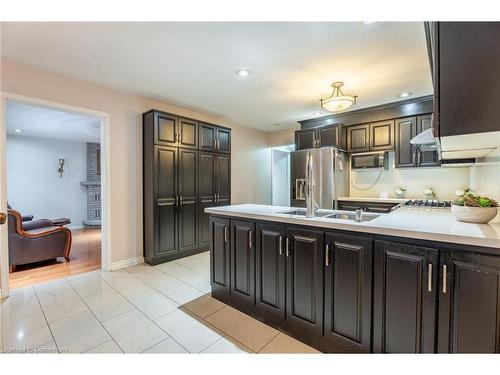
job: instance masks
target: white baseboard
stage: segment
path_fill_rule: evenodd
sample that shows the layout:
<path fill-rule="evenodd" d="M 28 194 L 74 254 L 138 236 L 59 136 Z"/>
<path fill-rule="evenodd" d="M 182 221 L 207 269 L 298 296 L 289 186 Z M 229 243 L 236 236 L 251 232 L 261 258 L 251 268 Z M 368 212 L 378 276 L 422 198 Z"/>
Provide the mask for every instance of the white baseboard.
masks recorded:
<path fill-rule="evenodd" d="M 112 271 L 136 265 L 143 263 L 144 263 L 144 257 L 140 256 L 140 257 L 131 258 L 111 263 L 111 269 Z"/>

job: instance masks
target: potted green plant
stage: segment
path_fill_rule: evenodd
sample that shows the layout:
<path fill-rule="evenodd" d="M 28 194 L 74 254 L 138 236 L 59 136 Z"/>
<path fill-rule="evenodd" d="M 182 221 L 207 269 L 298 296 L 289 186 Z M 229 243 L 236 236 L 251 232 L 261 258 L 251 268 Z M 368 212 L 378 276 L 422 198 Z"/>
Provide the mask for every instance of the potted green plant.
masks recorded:
<path fill-rule="evenodd" d="M 451 208 L 453 216 L 458 220 L 464 222 L 484 224 L 492 220 L 498 214 L 498 204 L 494 199 L 477 195 L 473 193 L 468 189 L 457 192 L 457 199 L 454 200 Z"/>

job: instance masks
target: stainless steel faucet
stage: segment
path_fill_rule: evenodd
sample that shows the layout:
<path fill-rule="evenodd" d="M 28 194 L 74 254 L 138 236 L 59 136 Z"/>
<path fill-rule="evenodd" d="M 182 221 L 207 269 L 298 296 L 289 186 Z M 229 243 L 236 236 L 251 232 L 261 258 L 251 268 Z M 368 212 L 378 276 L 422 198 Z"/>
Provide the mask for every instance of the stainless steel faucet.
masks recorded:
<path fill-rule="evenodd" d="M 313 157 L 310 150 L 309 152 L 308 150 L 306 160 L 305 182 L 306 210 L 306 217 L 309 218 L 315 217 L 315 214 L 318 207 L 314 199 L 314 166 Z"/>

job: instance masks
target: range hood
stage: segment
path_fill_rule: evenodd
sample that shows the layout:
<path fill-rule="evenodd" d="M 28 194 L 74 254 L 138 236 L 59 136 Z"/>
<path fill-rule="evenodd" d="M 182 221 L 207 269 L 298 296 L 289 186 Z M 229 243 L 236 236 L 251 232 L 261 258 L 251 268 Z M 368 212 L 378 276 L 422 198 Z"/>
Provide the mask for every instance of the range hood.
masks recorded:
<path fill-rule="evenodd" d="M 440 160 L 450 160 L 452 164 L 454 159 L 459 163 L 458 159 L 471 159 L 483 157 L 495 150 L 500 146 L 500 132 L 473 133 L 469 134 L 448 136 L 438 138 L 434 137 L 432 129 L 427 129 L 410 140 L 410 143 L 416 146 L 422 151 L 437 151 Z"/>
<path fill-rule="evenodd" d="M 438 143 L 433 135 L 433 130 L 430 128 L 420 133 L 411 139 L 409 142 L 419 148 L 422 151 L 433 151 L 438 150 Z"/>

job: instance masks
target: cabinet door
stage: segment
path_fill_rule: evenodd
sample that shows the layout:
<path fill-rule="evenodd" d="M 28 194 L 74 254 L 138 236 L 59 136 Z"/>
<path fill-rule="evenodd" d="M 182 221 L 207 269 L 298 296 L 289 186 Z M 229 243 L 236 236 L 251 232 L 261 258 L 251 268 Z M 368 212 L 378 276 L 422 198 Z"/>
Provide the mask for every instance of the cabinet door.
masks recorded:
<path fill-rule="evenodd" d="M 262 224 L 258 223 L 256 229 L 256 305 L 261 309 L 271 313 L 283 319 L 285 318 L 285 269 L 286 265 L 285 258 L 285 238 L 286 234 L 285 227 L 277 224 Z"/>
<path fill-rule="evenodd" d="M 156 170 L 154 175 L 155 181 L 155 198 L 156 204 L 154 224 L 155 222 L 155 257 L 159 257 L 171 255 L 177 253 L 178 245 L 178 223 L 176 202 L 177 192 L 177 174 L 176 170 L 177 164 L 177 148 L 164 146 L 155 146 L 155 158 L 154 162 Z"/>
<path fill-rule="evenodd" d="M 374 281 L 373 348 L 374 352 L 391 353 L 435 353 L 435 340 L 437 296 L 438 253 L 436 249 L 379 240 L 375 240 L 374 270 Z"/>
<path fill-rule="evenodd" d="M 317 129 L 317 147 L 325 147 L 330 146 L 337 147 L 341 147 L 340 143 L 339 134 L 340 128 L 337 124 L 332 126 L 328 126 L 322 127 Z"/>
<path fill-rule="evenodd" d="M 210 215 L 204 212 L 206 208 L 215 206 L 215 175 L 216 155 L 212 153 L 199 152 L 198 184 L 198 197 L 199 201 L 198 206 L 198 237 L 200 247 L 208 246 L 210 239 L 210 225 L 209 223 Z"/>
<path fill-rule="evenodd" d="M 216 151 L 216 146 L 217 128 L 216 126 L 204 123 L 199 123 L 199 150 L 204 151 Z"/>
<path fill-rule="evenodd" d="M 198 147 L 198 123 L 197 121 L 181 118 L 179 120 L 179 138 L 178 145 L 179 147 L 197 149 Z"/>
<path fill-rule="evenodd" d="M 197 215 L 198 211 L 197 206 L 197 183 L 198 151 L 196 150 L 178 148 L 178 173 L 179 219 L 179 252 L 195 249 L 198 247 L 198 220 Z"/>
<path fill-rule="evenodd" d="M 367 236 L 351 235 L 336 233 L 326 233 L 325 240 L 325 296 L 324 335 L 332 344 L 334 349 L 361 352 L 370 352 L 371 346 L 372 287 L 372 254 L 373 239 Z"/>
<path fill-rule="evenodd" d="M 439 132 L 441 137 L 465 134 L 498 131 L 499 114 L 498 103 L 500 99 L 498 88 L 500 84 L 500 75 L 497 70 L 500 65 L 500 22 L 439 22 L 438 31 L 439 36 L 438 49 L 439 79 L 438 85 L 439 99 Z"/>
<path fill-rule="evenodd" d="M 306 130 L 300 130 L 295 132 L 295 140 L 296 150 L 298 150 L 314 148 L 316 143 L 316 129 L 308 129 Z"/>
<path fill-rule="evenodd" d="M 230 129 L 222 128 L 218 128 L 217 131 L 217 151 L 221 153 L 230 154 L 231 148 L 231 131 Z"/>
<path fill-rule="evenodd" d="M 216 161 L 216 167 L 217 199 L 217 205 L 220 206 L 230 205 L 230 182 L 231 184 L 230 175 L 230 157 L 228 156 L 218 154 Z"/>
<path fill-rule="evenodd" d="M 369 124 L 370 136 L 370 151 L 379 151 L 394 150 L 395 141 L 394 140 L 394 120 L 390 120 Z"/>
<path fill-rule="evenodd" d="M 228 296 L 230 289 L 230 235 L 229 230 L 230 223 L 229 219 L 211 216 L 210 221 L 210 240 L 210 274 L 212 290 L 212 295 L 219 296 Z"/>
<path fill-rule="evenodd" d="M 286 322 L 288 329 L 304 332 L 315 335 L 321 336 L 323 329 L 323 252 L 324 232 L 306 229 L 287 229 L 287 243 L 285 246 L 287 268 L 286 275 L 287 290 L 286 307 Z"/>
<path fill-rule="evenodd" d="M 255 300 L 255 223 L 251 221 L 241 220 L 231 220 L 231 272 L 231 294 L 234 299 L 247 303 L 254 304 Z"/>
<path fill-rule="evenodd" d="M 416 117 L 411 117 L 409 118 L 397 119 L 395 122 L 396 136 L 395 159 L 395 164 L 397 168 L 406 167 L 416 167 L 416 151 L 414 146 L 409 142 L 416 134 Z"/>
<path fill-rule="evenodd" d="M 468 253 L 457 251 L 441 251 L 441 269 L 439 293 L 439 314 L 438 351 L 444 353 L 500 353 L 500 257 Z"/>
<path fill-rule="evenodd" d="M 347 151 L 352 153 L 357 152 L 365 152 L 370 150 L 370 137 L 369 124 L 365 124 L 361 125 L 351 126 L 347 128 Z"/>
<path fill-rule="evenodd" d="M 155 112 L 155 118 L 154 122 L 155 126 L 154 143 L 160 145 L 173 146 L 177 145 L 178 122 L 178 118 L 175 116 L 159 112 Z"/>
<path fill-rule="evenodd" d="M 439 166 L 440 164 L 437 151 L 418 151 L 417 156 L 417 165 L 422 167 Z M 418 134 L 426 130 L 431 128 L 432 124 L 432 117 L 429 113 L 429 115 L 417 116 L 417 134 Z"/>

